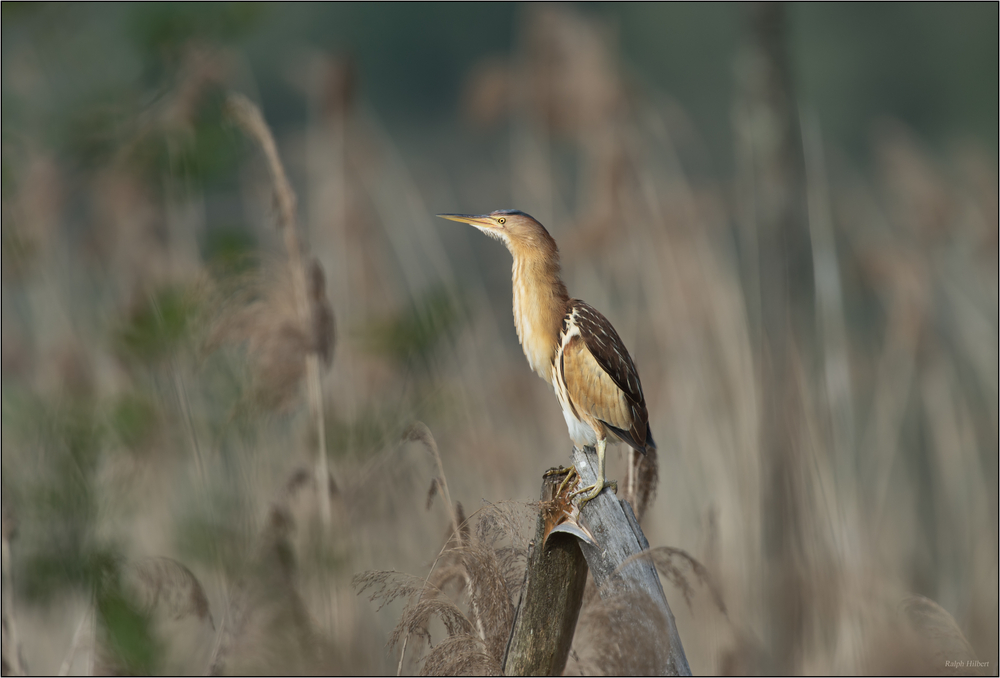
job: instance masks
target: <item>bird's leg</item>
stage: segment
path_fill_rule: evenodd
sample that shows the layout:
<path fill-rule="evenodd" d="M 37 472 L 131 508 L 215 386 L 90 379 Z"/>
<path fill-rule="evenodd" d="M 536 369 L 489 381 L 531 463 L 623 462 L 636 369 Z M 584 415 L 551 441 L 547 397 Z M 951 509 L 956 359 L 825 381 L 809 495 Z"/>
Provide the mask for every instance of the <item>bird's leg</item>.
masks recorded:
<path fill-rule="evenodd" d="M 597 440 L 596 449 L 598 456 L 598 468 L 597 479 L 594 484 L 576 491 L 573 496 L 581 496 L 579 504 L 580 508 L 590 501 L 597 497 L 605 487 L 610 487 L 617 493 L 617 483 L 614 481 L 605 481 L 605 463 L 606 439 L 601 439 Z"/>
<path fill-rule="evenodd" d="M 637 471 L 637 460 L 638 452 L 629 447 L 627 448 L 628 468 L 628 474 L 626 494 L 626 498 L 635 506 Z"/>

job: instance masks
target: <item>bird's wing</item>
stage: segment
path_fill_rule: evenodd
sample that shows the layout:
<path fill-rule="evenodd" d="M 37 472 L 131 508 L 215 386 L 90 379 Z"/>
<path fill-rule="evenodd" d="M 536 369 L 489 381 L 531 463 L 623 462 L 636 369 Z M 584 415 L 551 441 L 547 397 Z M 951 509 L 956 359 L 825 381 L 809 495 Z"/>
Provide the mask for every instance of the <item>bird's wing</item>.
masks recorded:
<path fill-rule="evenodd" d="M 648 414 L 637 371 L 627 350 L 614 328 L 604 316 L 587 304 L 578 300 L 572 300 L 566 319 L 568 340 L 563 348 L 562 367 L 568 393 L 575 407 L 608 425 L 618 437 L 637 450 L 645 451 L 648 435 Z M 574 324 L 579 333 L 573 331 Z"/>

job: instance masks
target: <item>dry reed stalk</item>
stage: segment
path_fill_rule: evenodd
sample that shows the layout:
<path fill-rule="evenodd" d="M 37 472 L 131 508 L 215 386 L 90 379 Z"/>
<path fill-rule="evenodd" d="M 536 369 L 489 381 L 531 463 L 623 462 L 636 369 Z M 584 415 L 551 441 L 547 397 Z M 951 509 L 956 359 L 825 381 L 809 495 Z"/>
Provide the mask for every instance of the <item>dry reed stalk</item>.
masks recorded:
<path fill-rule="evenodd" d="M 799 449 L 805 417 L 795 376 L 794 357 L 811 340 L 811 300 L 807 294 L 813 278 L 805 220 L 806 208 L 802 180 L 804 166 L 787 43 L 785 7 L 774 3 L 760 3 L 747 9 L 747 44 L 740 61 L 739 86 L 746 116 L 740 120 L 736 136 L 751 158 L 754 211 L 753 229 L 757 247 L 760 301 L 759 375 L 762 406 L 760 448 L 764 482 L 762 548 L 770 566 L 765 571 L 765 592 L 772 604 L 766 608 L 765 636 L 774 650 L 772 657 L 776 673 L 799 673 L 805 639 L 814 629 L 809 625 L 816 620 L 806 610 L 809 573 L 803 562 L 804 543 L 802 465 Z"/>
<path fill-rule="evenodd" d="M 439 485 L 451 520 L 453 533 L 460 544 L 464 541 L 462 537 L 464 526 L 464 521 L 460 521 L 451 498 L 438 447 L 434 438 L 426 424 L 418 421 L 414 423 L 404 431 L 403 440 L 422 443 L 431 455 L 435 462 L 438 475 L 434 478 L 428 498 L 428 506 L 436 487 Z"/>
<path fill-rule="evenodd" d="M 458 284 L 438 226 L 430 221 L 430 214 L 421 192 L 398 147 L 373 116 L 369 115 L 366 128 L 375 145 L 378 156 L 384 158 L 386 170 L 383 177 L 370 170 L 356 172 L 362 190 L 367 194 L 383 226 L 383 231 L 395 256 L 395 263 L 406 284 L 406 291 L 411 302 L 418 303 L 423 293 L 432 288 L 442 289 L 450 305 L 457 310 L 464 307 L 463 301 L 457 294 Z M 478 359 L 458 361 L 459 368 L 468 376 L 461 381 L 463 393 L 458 401 L 468 418 L 472 418 L 475 404 L 486 408 L 485 395 L 480 389 L 467 389 L 466 384 L 483 383 L 487 380 L 482 370 L 482 361 Z M 462 347 L 447 333 L 442 339 L 456 355 Z"/>
<path fill-rule="evenodd" d="M 517 505 L 497 504 L 487 506 L 472 515 L 479 518 L 473 534 L 459 503 L 452 512 L 452 525 L 459 524 L 459 532 L 450 526 L 442 546 L 424 579 L 390 571 L 367 572 L 354 577 L 353 583 L 359 594 L 371 588 L 371 601 L 379 601 L 379 608 L 399 598 L 410 599 L 389 639 L 389 647 L 401 646 L 397 673 L 402 674 L 406 650 L 412 636 L 422 645 L 430 641 L 430 620 L 437 617 L 444 625 L 448 637 L 432 649 L 426 657 L 415 656 L 414 660 L 424 662 L 421 673 L 442 673 L 446 675 L 463 675 L 473 665 L 491 673 L 498 672 L 514 616 L 514 600 L 523 577 L 522 565 L 525 555 L 524 546 L 517 546 Z M 447 592 L 454 589 L 466 599 L 468 614 L 451 600 Z M 417 425 L 410 434 L 431 447 Z M 500 546 L 497 540 L 509 538 L 516 544 L 509 547 Z M 436 482 L 432 486 L 445 491 L 444 483 Z"/>
<path fill-rule="evenodd" d="M 326 314 L 320 298 L 323 286 L 321 270 L 315 262 L 308 275 L 304 264 L 297 229 L 297 199 L 288 180 L 271 132 L 258 108 L 243 95 L 232 93 L 228 99 L 229 112 L 248 135 L 258 143 L 265 155 L 273 184 L 278 216 L 278 227 L 283 236 L 292 275 L 299 318 L 303 328 L 313 328 L 310 347 L 306 354 L 306 371 L 308 398 L 317 438 L 317 448 L 315 478 L 320 504 L 320 516 L 324 528 L 330 529 L 332 519 L 329 496 L 325 489 L 330 476 L 326 450 L 326 436 L 320 361 L 325 351 L 319 347 L 332 346 L 333 338 L 332 315 Z M 315 332 L 329 332 L 327 337 Z"/>
<path fill-rule="evenodd" d="M 183 379 L 177 366 L 173 363 L 171 370 L 175 392 L 183 416 L 189 443 L 194 453 L 202 497 L 207 499 L 208 493 L 208 481 L 204 457 L 195 429 L 189 401 Z"/>
<path fill-rule="evenodd" d="M 282 497 L 273 504 L 255 548 L 234 588 L 226 627 L 219 632 L 219 649 L 214 651 L 209 666 L 209 674 L 260 672 L 265 673 L 286 672 L 292 674 L 328 673 L 335 664 L 335 652 L 328 640 L 316 627 L 299 586 L 299 565 L 290 539 L 297 527 L 287 501 L 301 482 L 298 473 L 288 482 Z M 311 472 L 305 476 L 311 480 Z"/>
<path fill-rule="evenodd" d="M 345 656 L 356 651 L 337 643 L 335 634 L 318 623 L 305 582 L 309 554 L 307 538 L 316 534 L 307 528 L 318 524 L 313 469 L 304 465 L 292 472 L 270 504 L 266 519 L 244 568 L 236 581 L 226 627 L 219 632 L 219 644 L 208 667 L 210 673 L 267 673 L 271 671 L 310 674 L 323 674 L 335 669 Z M 339 501 L 333 513 L 336 528 L 346 531 L 348 518 L 345 508 Z M 324 595 L 336 585 L 323 573 L 317 583 Z M 340 497 L 338 489 L 330 478 L 325 489 L 332 502 Z M 320 534 L 321 547 L 328 548 L 333 540 L 325 531 Z M 322 602 L 330 600 L 321 594 Z"/>
<path fill-rule="evenodd" d="M 204 349 L 209 352 L 224 344 L 245 344 L 250 365 L 251 381 L 250 402 L 265 409 L 281 411 L 296 403 L 307 368 L 305 357 L 314 351 L 323 363 L 329 365 L 333 320 L 324 291 L 324 274 L 318 262 L 313 260 L 310 267 L 311 326 L 303 327 L 297 312 L 294 293 L 293 277 L 287 265 L 265 265 L 262 271 L 237 278 L 235 292 L 228 297 L 224 288 L 212 306 L 213 313 L 212 324 Z M 238 414 L 234 409 L 231 418 Z"/>
<path fill-rule="evenodd" d="M 422 422 L 417 421 L 404 432 L 403 439 L 422 443 L 434 458 L 438 474 L 433 480 L 428 493 L 428 507 L 437 487 L 440 487 L 451 519 L 451 536 L 445 539 L 445 549 L 453 536 L 460 547 L 467 540 L 463 538 L 463 532 L 467 527 L 464 515 L 460 521 L 459 515 L 462 511 L 461 506 L 452 503 L 445 473 L 436 442 L 427 426 Z M 396 675 L 400 675 L 410 633 L 408 630 L 402 641 L 399 662 Z M 481 640 L 485 640 L 485 634 L 480 621 L 480 617 L 477 610 L 473 606 L 473 615 Z M 426 580 L 429 584 L 434 570 L 433 565 Z M 444 552 L 443 550 L 435 561 L 435 567 Z M 418 607 L 423 596 L 422 590 L 417 602 Z M 466 587 L 469 579 L 464 577 Z"/>
<path fill-rule="evenodd" d="M 88 604 L 80 618 L 75 630 L 69 647 L 61 663 L 57 673 L 58 676 L 68 676 L 77 653 L 83 641 L 84 633 L 87 628 L 88 622 L 94 624 L 94 605 L 92 599 Z M 91 627 L 91 634 L 95 630 Z"/>
<path fill-rule="evenodd" d="M 879 521 L 884 517 L 892 470 L 897 454 L 907 408 L 911 395 L 911 388 L 917 368 L 920 327 L 923 323 L 929 291 L 927 281 L 915 267 L 920 267 L 921 263 L 900 258 L 895 261 L 884 258 L 874 264 L 880 269 L 884 267 L 888 280 L 885 300 L 888 315 L 883 346 L 876 367 L 873 402 L 863 441 L 863 448 L 869 452 L 866 477 L 874 514 Z"/>
<path fill-rule="evenodd" d="M 11 567 L 11 552 L 10 543 L 16 531 L 16 520 L 4 501 L 2 509 L 2 551 L 0 555 L 0 564 L 2 570 L 2 663 L 4 675 L 27 675 L 27 668 L 22 655 L 21 644 L 13 608 L 13 575 Z"/>
<path fill-rule="evenodd" d="M 209 510 L 210 485 L 204 456 L 197 434 L 185 383 L 176 359 L 170 356 L 170 368 L 174 389 L 183 418 L 185 431 L 190 446 L 194 453 L 199 484 L 199 497 L 205 510 Z M 220 621 L 220 626 L 214 638 L 208 661 L 210 667 L 220 647 L 222 632 L 226 627 L 230 602 L 230 590 L 222 566 L 222 556 L 214 541 L 209 548 L 216 565 L 215 579 L 217 588 L 223 593 L 226 608 Z M 94 657 L 94 669 L 101 662 L 112 655 L 106 652 L 102 653 L 95 650 Z M 98 628 L 98 620 L 95 601 L 91 606 L 92 610 L 90 616 L 93 621 L 95 639 Z M 151 297 L 154 309 L 163 324 L 162 315 L 155 298 Z M 200 583 L 191 575 L 194 585 L 205 599 Z M 75 634 L 71 655 L 75 653 L 78 638 Z M 81 620 L 78 632 L 82 629 L 87 616 Z M 204 610 L 208 615 L 207 599 Z M 190 574 L 184 566 L 179 566 Z M 72 661 L 70 656 L 66 661 Z M 67 671 L 70 664 L 66 664 Z M 213 628 L 215 623 L 210 622 Z"/>
<path fill-rule="evenodd" d="M 851 453 L 855 444 L 855 420 L 852 402 L 851 366 L 849 361 L 847 328 L 844 315 L 842 283 L 832 219 L 823 143 L 819 122 L 815 115 L 802 111 L 800 115 L 806 174 L 805 186 L 807 195 L 808 219 L 814 266 L 814 286 L 816 298 L 817 340 L 823 355 L 826 404 L 829 411 L 829 428 L 833 452 L 837 461 L 836 476 L 838 483 L 845 484 L 850 476 Z"/>

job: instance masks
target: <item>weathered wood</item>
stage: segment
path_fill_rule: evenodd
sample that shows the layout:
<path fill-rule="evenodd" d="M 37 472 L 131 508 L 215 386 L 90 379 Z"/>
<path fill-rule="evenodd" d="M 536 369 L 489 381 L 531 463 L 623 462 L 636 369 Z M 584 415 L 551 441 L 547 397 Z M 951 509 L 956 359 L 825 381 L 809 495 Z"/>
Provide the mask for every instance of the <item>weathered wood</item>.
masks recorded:
<path fill-rule="evenodd" d="M 565 667 L 579 614 L 586 582 L 587 565 L 576 538 L 566 533 L 553 533 L 545 541 L 545 510 L 539 512 L 535 537 L 528 560 L 525 582 L 503 665 L 504 676 L 521 676 L 561 675 Z M 564 475 L 548 475 L 543 479 L 541 498 L 543 502 L 551 502 Z"/>
<path fill-rule="evenodd" d="M 675 623 L 654 565 L 649 559 L 639 557 L 627 562 L 631 558 L 647 550 L 649 546 L 628 503 L 619 500 L 609 488 L 585 505 L 582 511 L 582 523 L 591 531 L 596 543 L 592 545 L 578 541 L 602 598 L 624 595 L 646 595 L 658 613 L 659 621 L 649 615 L 638 615 L 629 621 L 640 627 L 641 632 L 663 638 L 663 663 L 658 672 L 662 675 L 692 675 Z M 597 456 L 593 447 L 573 450 L 573 462 L 582 479 L 580 487 L 595 483 Z"/>

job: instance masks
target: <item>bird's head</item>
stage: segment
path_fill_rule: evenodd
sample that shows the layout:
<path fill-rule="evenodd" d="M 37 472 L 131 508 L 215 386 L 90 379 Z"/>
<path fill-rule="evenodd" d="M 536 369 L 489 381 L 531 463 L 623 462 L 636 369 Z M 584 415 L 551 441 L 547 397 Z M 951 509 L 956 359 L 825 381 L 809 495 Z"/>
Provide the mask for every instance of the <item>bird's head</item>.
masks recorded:
<path fill-rule="evenodd" d="M 436 216 L 455 221 L 470 224 L 490 236 L 503 242 L 514 257 L 524 257 L 528 258 L 543 257 L 558 261 L 558 250 L 554 240 L 544 227 L 535 219 L 521 210 L 495 210 L 487 215 L 440 214 Z"/>

